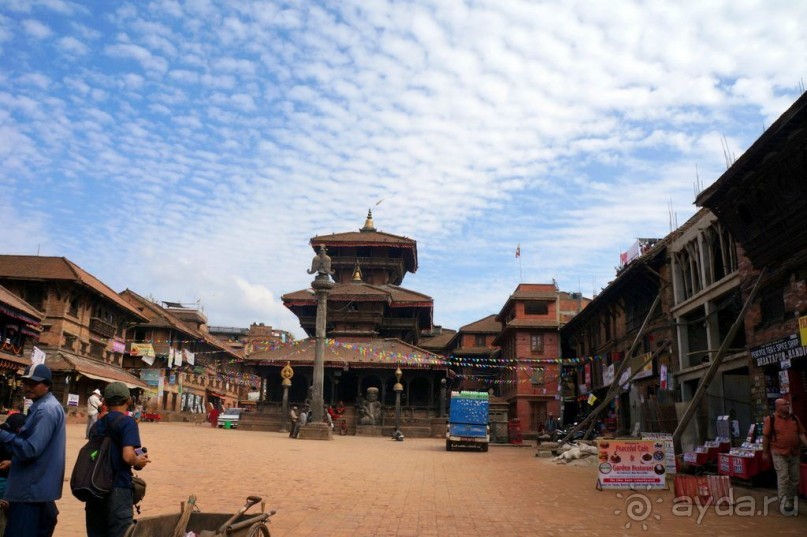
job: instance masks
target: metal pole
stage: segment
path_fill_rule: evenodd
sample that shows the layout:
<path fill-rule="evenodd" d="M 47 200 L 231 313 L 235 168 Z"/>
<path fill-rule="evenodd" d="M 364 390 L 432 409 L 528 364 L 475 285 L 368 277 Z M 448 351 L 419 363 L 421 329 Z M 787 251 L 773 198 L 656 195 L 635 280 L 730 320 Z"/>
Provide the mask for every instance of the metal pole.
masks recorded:
<path fill-rule="evenodd" d="M 680 439 L 683 433 L 697 409 L 711 382 L 716 374 L 721 362 L 736 334 L 739 328 L 744 322 L 746 312 L 756 295 L 760 283 L 767 268 L 763 268 L 746 301 L 737 318 L 726 335 L 715 357 L 711 359 L 711 363 L 709 369 L 702 378 L 696 391 L 689 403 L 673 434 L 673 441 L 676 451 L 681 451 L 680 446 Z"/>

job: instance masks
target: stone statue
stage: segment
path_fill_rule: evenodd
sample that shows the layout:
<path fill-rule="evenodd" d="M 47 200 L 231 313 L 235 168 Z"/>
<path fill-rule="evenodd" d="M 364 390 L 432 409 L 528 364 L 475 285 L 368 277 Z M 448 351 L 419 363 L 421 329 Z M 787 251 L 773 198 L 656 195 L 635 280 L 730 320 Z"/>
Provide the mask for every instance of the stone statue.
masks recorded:
<path fill-rule="evenodd" d="M 358 409 L 359 415 L 359 425 L 381 425 L 381 414 L 382 406 L 378 399 L 378 388 L 374 387 L 367 388 L 367 397 L 360 405 Z"/>
<path fill-rule="evenodd" d="M 327 255 L 325 246 L 321 244 L 319 252 L 313 259 L 312 262 L 311 269 L 306 272 L 309 274 L 327 275 L 329 276 L 335 273 L 331 268 L 331 258 Z"/>

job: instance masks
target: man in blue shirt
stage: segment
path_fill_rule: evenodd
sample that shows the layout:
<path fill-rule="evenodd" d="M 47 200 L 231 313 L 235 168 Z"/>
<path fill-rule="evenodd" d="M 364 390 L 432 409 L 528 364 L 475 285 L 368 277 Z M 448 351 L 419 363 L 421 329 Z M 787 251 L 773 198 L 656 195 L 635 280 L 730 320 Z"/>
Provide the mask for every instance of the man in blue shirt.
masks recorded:
<path fill-rule="evenodd" d="M 90 431 L 90 436 L 110 434 L 114 444 L 111 462 L 116 475 L 112 491 L 104 497 L 87 501 L 85 508 L 85 518 L 88 537 L 120 537 L 124 535 L 133 521 L 133 499 L 132 468 L 141 471 L 150 461 L 146 453 L 140 452 L 141 444 L 138 425 L 132 417 L 127 415 L 127 410 L 131 402 L 129 388 L 121 382 L 113 382 L 104 388 L 104 402 L 110 411 L 102 419 L 98 420 Z"/>
<path fill-rule="evenodd" d="M 23 391 L 26 398 L 33 400 L 25 424 L 17 434 L 0 429 L 0 441 L 12 452 L 12 461 L 5 492 L 5 499 L 9 504 L 5 535 L 17 537 L 51 537 L 56 526 L 58 511 L 54 502 L 61 497 L 65 471 L 66 434 L 64 409 L 51 392 L 52 378 L 51 371 L 43 363 L 27 367 L 22 377 Z"/>

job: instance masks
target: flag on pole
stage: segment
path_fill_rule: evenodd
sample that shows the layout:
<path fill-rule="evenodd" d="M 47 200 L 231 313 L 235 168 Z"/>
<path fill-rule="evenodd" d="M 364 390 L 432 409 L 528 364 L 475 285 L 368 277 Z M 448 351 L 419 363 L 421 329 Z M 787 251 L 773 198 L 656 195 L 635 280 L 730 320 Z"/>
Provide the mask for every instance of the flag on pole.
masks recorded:
<path fill-rule="evenodd" d="M 515 256 L 516 258 L 520 258 L 520 244 L 518 244 L 515 252 Z"/>

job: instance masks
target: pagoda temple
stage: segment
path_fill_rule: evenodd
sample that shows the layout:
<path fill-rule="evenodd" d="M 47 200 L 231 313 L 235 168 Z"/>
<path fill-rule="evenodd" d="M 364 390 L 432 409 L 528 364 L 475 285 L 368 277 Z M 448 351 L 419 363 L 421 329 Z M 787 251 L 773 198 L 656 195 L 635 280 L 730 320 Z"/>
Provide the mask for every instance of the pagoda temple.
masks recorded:
<path fill-rule="evenodd" d="M 323 245 L 330 259 L 334 284 L 327 297 L 324 399 L 327 405 L 341 401 L 348 405 L 361 400 L 371 387 L 378 388 L 382 405 L 393 405 L 395 400 L 396 369 L 402 370 L 402 405 L 411 409 L 436 413 L 439 409 L 441 381 L 446 375 L 447 366 L 441 358 L 417 346 L 422 334 L 429 334 L 432 328 L 433 300 L 429 296 L 400 286 L 406 274 L 417 271 L 417 245 L 415 240 L 377 230 L 370 210 L 363 227 L 356 231 L 316 236 L 310 239 L 311 248 L 318 253 Z M 266 380 L 264 391 L 269 402 L 282 400 L 280 371 L 288 362 L 294 370 L 289 396 L 291 403 L 302 402 L 313 379 L 317 298 L 312 288 L 284 294 L 281 300 L 299 319 L 309 338 L 286 345 L 274 345 L 262 350 L 258 347 L 248 358 L 261 372 Z"/>

